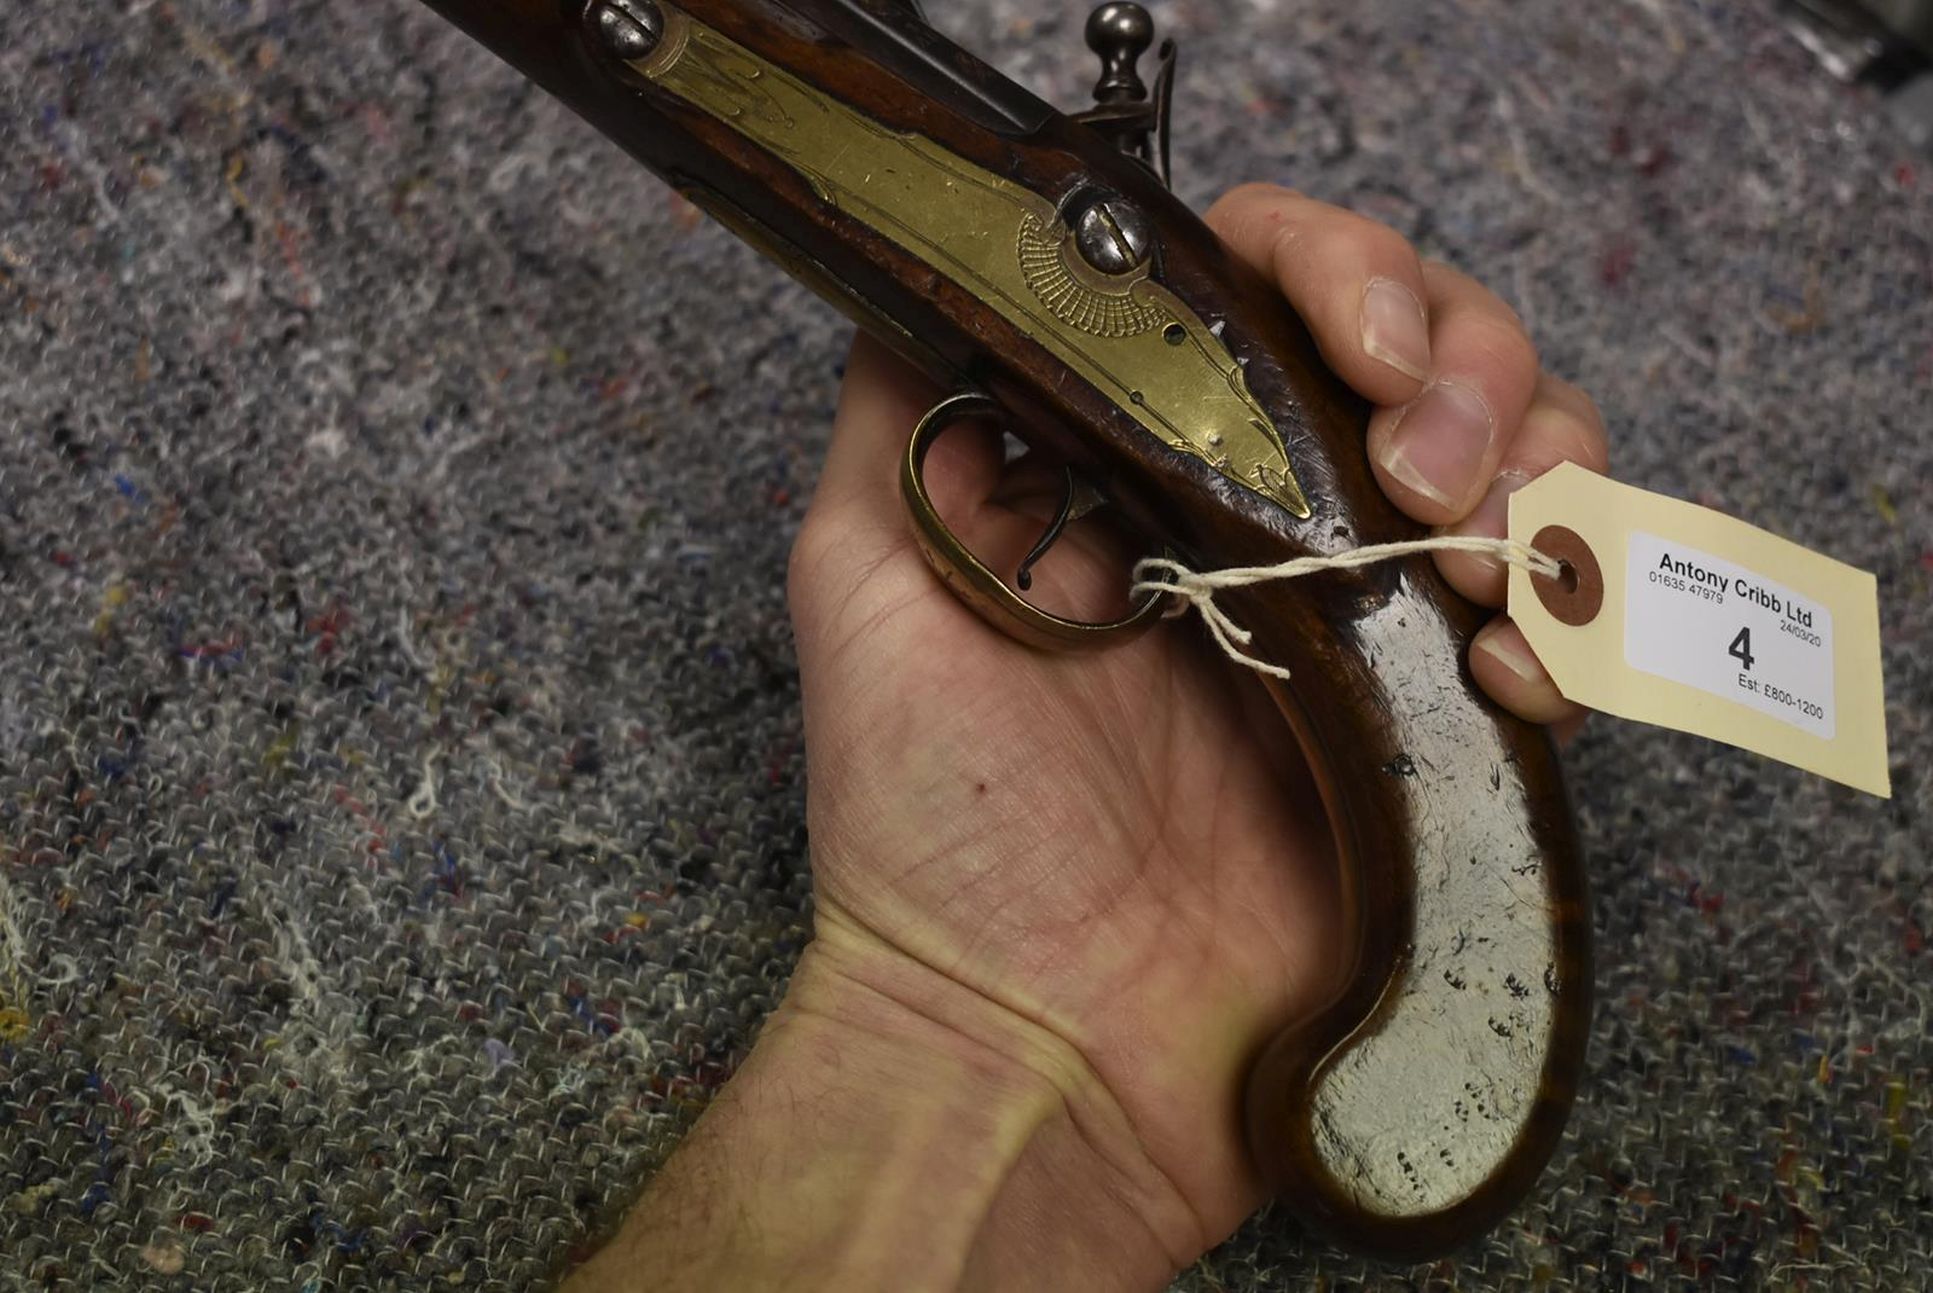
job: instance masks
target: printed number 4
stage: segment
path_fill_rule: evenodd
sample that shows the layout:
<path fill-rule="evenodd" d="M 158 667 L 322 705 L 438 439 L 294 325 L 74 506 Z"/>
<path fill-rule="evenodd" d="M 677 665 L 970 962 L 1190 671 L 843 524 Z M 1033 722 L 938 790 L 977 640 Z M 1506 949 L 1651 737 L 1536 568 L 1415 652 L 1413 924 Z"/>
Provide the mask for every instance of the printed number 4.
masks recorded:
<path fill-rule="evenodd" d="M 1748 671 L 1753 667 L 1755 657 L 1751 654 L 1750 627 L 1745 627 L 1740 629 L 1728 648 L 1728 654 L 1740 660 L 1744 668 Z"/>

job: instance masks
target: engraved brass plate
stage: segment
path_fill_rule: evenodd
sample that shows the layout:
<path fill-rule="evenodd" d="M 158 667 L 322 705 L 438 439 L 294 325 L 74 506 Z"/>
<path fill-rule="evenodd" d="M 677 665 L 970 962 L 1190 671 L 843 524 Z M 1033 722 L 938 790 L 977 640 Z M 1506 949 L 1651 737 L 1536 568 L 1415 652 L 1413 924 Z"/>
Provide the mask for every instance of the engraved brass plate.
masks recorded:
<path fill-rule="evenodd" d="M 1108 276 L 1086 266 L 1051 201 L 914 135 L 885 127 L 667 5 L 665 35 L 652 53 L 628 66 L 725 124 L 798 171 L 823 200 L 863 223 L 969 291 L 1087 380 L 1158 438 L 1304 518 L 1311 513 L 1277 430 L 1247 388 L 1240 365 L 1204 322 L 1143 268 Z"/>

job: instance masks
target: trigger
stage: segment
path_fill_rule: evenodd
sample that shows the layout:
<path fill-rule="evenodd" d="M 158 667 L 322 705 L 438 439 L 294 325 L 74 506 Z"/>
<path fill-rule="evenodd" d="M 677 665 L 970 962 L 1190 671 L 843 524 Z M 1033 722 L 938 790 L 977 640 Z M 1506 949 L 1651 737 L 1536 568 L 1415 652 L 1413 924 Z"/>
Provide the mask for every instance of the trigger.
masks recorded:
<path fill-rule="evenodd" d="M 1079 520 L 1106 504 L 1106 499 L 1095 487 L 1069 467 L 1064 468 L 1064 486 L 1061 501 L 1055 515 L 1041 535 L 1019 564 L 1015 580 L 1017 587 L 1024 592 L 1030 590 L 1032 583 L 1032 569 L 1058 541 L 1068 524 Z"/>

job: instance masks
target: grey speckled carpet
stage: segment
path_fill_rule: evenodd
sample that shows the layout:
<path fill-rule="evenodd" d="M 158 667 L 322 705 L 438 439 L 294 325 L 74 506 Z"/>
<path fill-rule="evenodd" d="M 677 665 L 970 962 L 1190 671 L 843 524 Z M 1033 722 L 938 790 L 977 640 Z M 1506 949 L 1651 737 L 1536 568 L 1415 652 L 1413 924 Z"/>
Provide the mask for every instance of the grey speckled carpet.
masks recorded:
<path fill-rule="evenodd" d="M 0 1288 L 540 1287 L 666 1152 L 742 1052 L 800 950 L 808 919 L 799 723 L 781 573 L 831 413 L 846 327 L 493 60 L 404 0 L 7 0 L 0 15 Z M 1933 1279 L 1933 899 L 1928 898 L 1933 468 L 1933 179 L 1862 96 L 1824 81 L 1756 2 L 1196 1 L 1161 6 L 1184 45 L 1176 169 L 1194 200 L 1245 177 L 1290 181 L 1378 216 L 1499 286 L 1527 316 L 1554 367 L 1599 395 L 1627 478 L 1722 507 L 1879 572 L 1897 798 L 1886 804 L 1697 740 L 1602 721 L 1568 756 L 1595 881 L 1601 999 L 1588 1075 L 1570 1135 L 1532 1202 L 1463 1262 L 1409 1271 L 1363 1263 L 1258 1222 L 1182 1279 L 1184 1288 L 1920 1288 Z M 1076 4 L 955 3 L 939 16 L 950 31 L 1062 104 L 1092 80 Z"/>

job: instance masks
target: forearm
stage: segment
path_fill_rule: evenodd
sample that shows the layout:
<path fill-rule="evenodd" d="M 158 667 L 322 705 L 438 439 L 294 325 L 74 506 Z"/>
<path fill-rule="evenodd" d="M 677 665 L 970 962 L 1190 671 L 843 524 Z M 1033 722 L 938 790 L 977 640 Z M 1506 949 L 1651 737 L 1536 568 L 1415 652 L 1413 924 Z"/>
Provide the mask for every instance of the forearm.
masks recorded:
<path fill-rule="evenodd" d="M 822 931 L 753 1052 L 641 1200 L 616 1240 L 572 1279 L 570 1293 L 625 1289 L 1157 1287 L 1205 1244 L 1199 1225 L 1142 1152 L 1117 1107 L 1069 1046 L 991 1002 L 822 922 Z"/>

